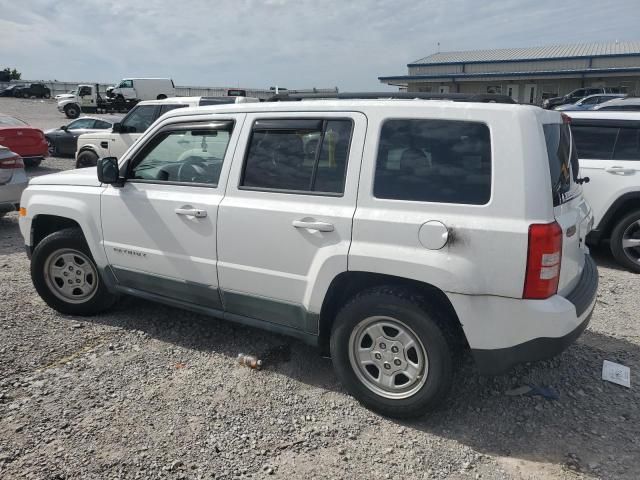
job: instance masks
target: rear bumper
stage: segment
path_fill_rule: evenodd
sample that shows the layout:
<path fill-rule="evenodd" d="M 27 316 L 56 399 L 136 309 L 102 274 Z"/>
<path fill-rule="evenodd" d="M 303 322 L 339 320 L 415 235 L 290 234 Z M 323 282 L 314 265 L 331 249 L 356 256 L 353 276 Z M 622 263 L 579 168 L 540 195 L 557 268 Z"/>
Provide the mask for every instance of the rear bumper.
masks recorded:
<path fill-rule="evenodd" d="M 483 374 L 495 375 L 507 372 L 514 365 L 525 362 L 542 360 L 554 357 L 563 351 L 578 338 L 588 325 L 595 305 L 598 285 L 598 272 L 595 262 L 587 254 L 584 268 L 578 283 L 570 293 L 564 297 L 557 295 L 545 300 L 492 299 L 489 315 L 499 315 L 499 319 L 493 318 L 480 318 L 475 325 L 466 324 L 461 317 L 463 326 L 479 371 Z M 479 317 L 478 305 L 471 305 L 470 314 Z"/>
<path fill-rule="evenodd" d="M 28 178 L 24 170 L 20 169 L 13 174 L 11 180 L 4 184 L 0 185 L 0 210 L 5 211 L 13 211 L 20 202 L 22 193 L 28 185 Z"/>

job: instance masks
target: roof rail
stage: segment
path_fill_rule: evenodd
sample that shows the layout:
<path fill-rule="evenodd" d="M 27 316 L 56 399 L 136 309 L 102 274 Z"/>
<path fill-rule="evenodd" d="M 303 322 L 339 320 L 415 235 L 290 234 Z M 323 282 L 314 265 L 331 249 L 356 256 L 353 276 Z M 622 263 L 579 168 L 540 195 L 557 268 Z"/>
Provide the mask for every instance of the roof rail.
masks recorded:
<path fill-rule="evenodd" d="M 513 104 L 517 103 L 510 96 L 501 94 L 471 94 L 457 93 L 395 92 L 349 92 L 339 93 L 335 92 L 323 93 L 311 93 L 295 94 L 286 92 L 277 94 L 269 98 L 267 101 L 297 101 L 313 99 L 315 100 L 322 99 L 400 99 L 441 100 L 447 100 L 463 102 L 496 103 L 502 103 Z"/>

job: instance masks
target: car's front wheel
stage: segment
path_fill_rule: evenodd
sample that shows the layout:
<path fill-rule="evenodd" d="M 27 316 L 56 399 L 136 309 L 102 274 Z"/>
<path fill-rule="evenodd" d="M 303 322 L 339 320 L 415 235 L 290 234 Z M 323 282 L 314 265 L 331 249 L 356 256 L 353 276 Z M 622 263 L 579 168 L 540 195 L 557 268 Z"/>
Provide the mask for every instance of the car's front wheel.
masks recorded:
<path fill-rule="evenodd" d="M 636 210 L 623 217 L 616 225 L 611 233 L 610 242 L 610 249 L 616 261 L 626 268 L 636 273 L 640 273 L 640 210 Z"/>
<path fill-rule="evenodd" d="M 76 168 L 83 168 L 95 166 L 97 165 L 98 157 L 94 152 L 88 150 L 79 153 L 77 159 Z"/>
<path fill-rule="evenodd" d="M 31 274 L 34 286 L 41 297 L 48 305 L 61 313 L 76 315 L 92 315 L 105 310 L 113 304 L 117 297 L 109 292 L 101 278 L 88 246 L 80 228 L 69 228 L 51 234 L 43 239 L 34 250 L 31 263 Z"/>
<path fill-rule="evenodd" d="M 361 293 L 341 309 L 335 320 L 330 341 L 332 359 L 337 375 L 352 395 L 367 407 L 389 417 L 405 418 L 422 415 L 434 408 L 443 400 L 451 387 L 453 374 L 453 347 L 447 339 L 449 335 L 443 328 L 443 322 L 423 298 L 403 289 L 388 287 L 379 287 Z"/>

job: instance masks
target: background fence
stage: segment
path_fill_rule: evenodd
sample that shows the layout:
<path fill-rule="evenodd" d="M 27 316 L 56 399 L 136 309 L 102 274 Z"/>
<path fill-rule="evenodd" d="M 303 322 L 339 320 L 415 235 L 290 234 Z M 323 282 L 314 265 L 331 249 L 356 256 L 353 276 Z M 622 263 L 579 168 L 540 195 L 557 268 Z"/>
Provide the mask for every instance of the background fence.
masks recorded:
<path fill-rule="evenodd" d="M 234 89 L 239 89 L 246 90 L 248 96 L 263 99 L 271 97 L 275 92 L 269 89 L 262 89 L 235 87 L 214 87 L 192 86 L 175 86 L 176 96 L 208 96 L 213 97 L 226 96 L 227 90 Z M 56 95 L 69 92 L 76 89 L 78 85 L 82 84 L 89 85 L 95 85 L 95 82 L 68 82 L 54 81 L 32 80 L 21 80 L 9 82 L 0 82 L 0 90 L 10 85 L 18 85 L 30 83 L 42 83 L 50 88 L 52 97 Z M 291 93 L 325 93 L 338 92 L 338 87 L 332 88 L 318 88 L 287 90 Z M 105 92 L 107 87 L 112 86 L 112 84 L 108 84 L 98 83 L 101 94 Z"/>

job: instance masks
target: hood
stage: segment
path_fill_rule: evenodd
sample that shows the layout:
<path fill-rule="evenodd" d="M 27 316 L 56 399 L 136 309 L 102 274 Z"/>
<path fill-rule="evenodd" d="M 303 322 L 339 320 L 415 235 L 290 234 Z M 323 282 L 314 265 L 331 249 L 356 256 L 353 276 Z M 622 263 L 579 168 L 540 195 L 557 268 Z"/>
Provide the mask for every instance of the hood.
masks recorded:
<path fill-rule="evenodd" d="M 57 99 L 65 99 L 74 98 L 75 96 L 74 94 L 70 94 L 66 93 L 68 94 L 60 94 L 55 96 L 54 98 Z"/>
<path fill-rule="evenodd" d="M 29 184 L 32 185 L 58 185 L 81 186 L 93 186 L 98 187 L 102 184 L 97 180 L 97 167 L 88 167 L 79 169 L 63 171 L 58 173 L 50 174 L 31 178 Z"/>
<path fill-rule="evenodd" d="M 99 140 L 109 140 L 112 132 L 109 128 L 104 130 L 99 130 L 95 132 L 83 134 L 78 137 L 78 141 L 85 140 L 92 140 L 90 141 Z"/>

